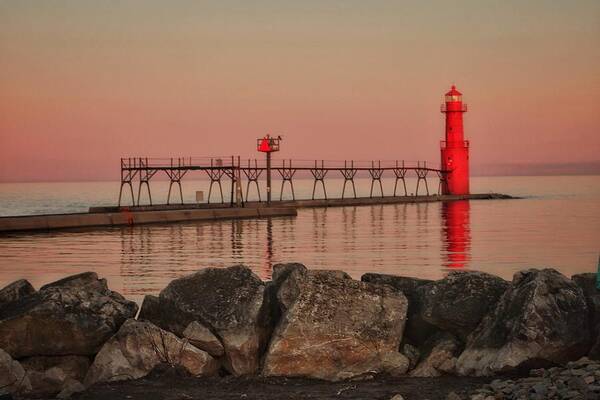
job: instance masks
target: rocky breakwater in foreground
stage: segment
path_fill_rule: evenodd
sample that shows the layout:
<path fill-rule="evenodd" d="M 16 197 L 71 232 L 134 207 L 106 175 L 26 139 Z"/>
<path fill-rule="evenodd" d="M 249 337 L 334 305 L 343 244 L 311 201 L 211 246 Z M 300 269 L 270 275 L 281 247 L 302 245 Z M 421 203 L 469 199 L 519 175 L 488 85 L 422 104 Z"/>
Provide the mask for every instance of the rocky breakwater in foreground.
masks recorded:
<path fill-rule="evenodd" d="M 433 281 L 379 274 L 365 274 L 359 282 L 341 271 L 308 270 L 301 264 L 279 264 L 274 267 L 272 281 L 264 282 L 245 267 L 208 268 L 172 281 L 158 296 L 146 296 L 139 313 L 136 304 L 109 290 L 105 281 L 93 273 L 84 273 L 44 286 L 37 291 L 26 281 L 18 281 L 0 290 L 0 389 L 22 397 L 66 397 L 97 383 L 145 377 L 156 367 L 171 366 L 192 376 L 252 375 L 315 378 L 332 381 L 367 378 L 374 375 L 428 377 L 447 375 L 485 376 L 561 366 L 585 356 L 598 359 L 600 308 L 600 292 L 594 287 L 595 274 L 576 275 L 571 280 L 552 269 L 520 271 L 509 281 L 480 272 L 452 272 L 444 279 Z"/>
<path fill-rule="evenodd" d="M 574 362 L 570 362 L 561 367 L 544 368 L 531 370 L 528 377 L 513 379 L 497 379 L 477 390 L 469 396 L 460 396 L 455 394 L 452 399 L 456 400 L 467 399 L 471 400 L 520 399 L 545 400 L 554 400 L 564 399 L 579 400 L 596 399 L 600 398 L 600 362 L 591 360 L 585 357 Z"/>

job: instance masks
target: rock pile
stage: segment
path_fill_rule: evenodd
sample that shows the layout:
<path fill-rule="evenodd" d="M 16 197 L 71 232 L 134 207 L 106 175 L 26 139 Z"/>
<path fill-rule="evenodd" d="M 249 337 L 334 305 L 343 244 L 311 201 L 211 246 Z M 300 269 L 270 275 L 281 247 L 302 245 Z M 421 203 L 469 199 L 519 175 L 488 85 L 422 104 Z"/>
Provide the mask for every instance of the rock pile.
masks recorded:
<path fill-rule="evenodd" d="M 113 380 L 128 379 L 135 379 L 145 376 L 160 364 L 167 364 L 177 367 L 181 367 L 193 376 L 208 376 L 216 374 L 219 364 L 213 357 L 171 333 L 165 331 L 150 323 L 131 319 L 126 321 L 116 334 L 105 344 L 96 356 L 92 365 L 85 377 L 85 385 L 89 386 L 95 383 Z"/>
<path fill-rule="evenodd" d="M 204 340 L 194 340 L 201 349 L 216 354 L 210 342 L 217 338 L 224 352 L 222 359 L 225 368 L 234 375 L 254 374 L 258 372 L 260 356 L 267 344 L 267 340 L 272 329 L 270 317 L 270 300 L 265 292 L 266 284 L 248 268 L 243 266 L 236 266 L 228 268 L 208 268 L 172 281 L 159 295 L 158 303 L 153 305 L 159 318 L 148 316 L 142 304 L 141 317 L 183 338 L 186 331 L 190 335 L 203 329 L 205 335 L 213 334 L 214 338 L 208 338 L 208 343 Z"/>
<path fill-rule="evenodd" d="M 501 297 L 494 311 L 486 315 L 471 336 L 457 362 L 458 372 L 463 375 L 491 375 L 521 368 L 532 368 L 564 363 L 570 360 L 577 359 L 586 354 L 590 347 L 590 325 L 586 301 L 581 289 L 576 284 L 556 271 L 548 270 L 527 270 L 516 273 L 511 284 Z"/>
<path fill-rule="evenodd" d="M 0 290 L 0 377 L 0 390 L 36 397 L 60 395 L 63 391 L 72 392 L 74 388 L 80 387 L 94 356 L 109 338 L 116 333 L 125 320 L 134 317 L 138 309 L 136 304 L 125 299 L 119 294 L 108 289 L 106 281 L 90 272 L 69 277 L 44 286 L 37 291 L 26 281 L 18 281 Z"/>
<path fill-rule="evenodd" d="M 496 382 L 478 394 L 496 396 L 512 384 L 510 393 L 521 393 L 527 383 L 537 392 L 540 382 L 549 382 L 546 394 L 569 395 L 582 380 L 593 394 L 599 384 L 597 364 L 585 359 L 575 364 L 566 364 L 585 355 L 597 359 L 600 346 L 600 294 L 587 273 L 569 279 L 552 269 L 520 271 L 511 282 L 480 272 L 452 272 L 439 281 L 366 273 L 359 282 L 342 271 L 309 270 L 299 263 L 274 265 L 272 281 L 263 282 L 248 267 L 208 268 L 172 281 L 158 296 L 146 296 L 136 320 L 137 306 L 109 288 L 95 273 L 78 274 L 47 285 L 37 291 L 26 281 L 18 281 L 0 290 L 0 394 L 4 391 L 20 396 L 65 398 L 95 383 L 145 377 L 155 368 L 171 367 L 195 377 L 228 374 L 316 378 L 334 381 L 365 378 L 378 374 L 393 376 L 435 377 L 443 375 L 479 376 L 546 368 L 542 374 L 511 383 Z M 565 364 L 572 376 L 556 368 Z"/>
<path fill-rule="evenodd" d="M 275 293 L 282 310 L 282 316 L 274 332 L 264 361 L 263 374 L 267 376 L 295 376 L 316 378 L 336 381 L 364 375 L 385 372 L 392 375 L 402 375 L 408 370 L 409 360 L 399 352 L 399 348 L 405 324 L 408 302 L 403 294 L 387 286 L 356 281 L 340 271 L 309 271 L 303 266 L 295 266 L 292 271 L 283 266 L 277 266 L 274 272 L 275 282 L 279 282 L 279 275 L 284 271 L 288 274 Z"/>
<path fill-rule="evenodd" d="M 600 362 L 590 360 L 584 357 L 577 361 L 567 363 L 565 367 L 554 367 L 546 369 L 535 369 L 530 371 L 530 376 L 525 378 L 510 380 L 497 379 L 468 396 L 469 400 L 521 399 L 541 400 L 564 399 L 600 399 Z"/>

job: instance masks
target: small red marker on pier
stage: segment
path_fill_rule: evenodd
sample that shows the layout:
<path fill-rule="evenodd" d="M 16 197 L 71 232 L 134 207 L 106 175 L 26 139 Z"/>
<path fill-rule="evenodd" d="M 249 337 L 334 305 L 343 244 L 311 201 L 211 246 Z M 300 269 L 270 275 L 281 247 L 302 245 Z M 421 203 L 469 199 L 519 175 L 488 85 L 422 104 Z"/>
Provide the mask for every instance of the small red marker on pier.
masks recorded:
<path fill-rule="evenodd" d="M 279 147 L 281 139 L 281 135 L 274 139 L 267 134 L 264 138 L 257 139 L 257 151 L 266 153 L 267 192 L 267 204 L 270 205 L 271 203 L 271 153 L 274 152 L 279 151 Z"/>

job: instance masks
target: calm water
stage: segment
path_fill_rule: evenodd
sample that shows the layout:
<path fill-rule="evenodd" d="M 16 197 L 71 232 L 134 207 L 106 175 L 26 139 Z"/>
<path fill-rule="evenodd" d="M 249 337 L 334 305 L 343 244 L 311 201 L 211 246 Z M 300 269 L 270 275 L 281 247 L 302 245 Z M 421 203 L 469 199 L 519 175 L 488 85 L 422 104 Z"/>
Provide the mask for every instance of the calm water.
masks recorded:
<path fill-rule="evenodd" d="M 264 279 L 270 278 L 272 264 L 295 260 L 313 268 L 341 268 L 357 278 L 365 272 L 379 272 L 440 279 L 451 268 L 484 270 L 507 278 L 521 268 L 553 266 L 567 275 L 580 272 L 595 271 L 600 250 L 600 176 L 582 176 L 578 177 L 501 177 L 472 179 L 473 193 L 494 191 L 526 197 L 526 199 L 395 205 L 300 210 L 296 218 L 209 222 L 113 228 L 84 232 L 61 232 L 0 236 L 0 287 L 18 278 L 28 278 L 35 286 L 71 274 L 92 269 L 107 278 L 112 289 L 139 301 L 144 294 L 157 293 L 172 279 L 200 268 L 245 263 Z M 84 183 L 0 184 L 0 215 L 87 211 L 88 205 L 115 204 L 119 183 L 105 182 Z M 186 201 L 193 201 L 193 190 L 207 190 L 207 181 L 185 182 Z M 307 180 L 296 183 L 297 194 L 306 196 L 312 189 L 312 182 Z M 164 199 L 167 183 L 159 182 L 153 188 L 155 201 Z M 329 180 L 328 191 L 332 197 L 341 186 L 341 181 Z M 357 182 L 359 193 L 369 192 L 369 181 Z M 414 191 L 414 182 L 409 182 L 409 191 Z M 394 182 L 387 182 L 386 194 Z M 438 188 L 431 182 L 432 192 Z"/>

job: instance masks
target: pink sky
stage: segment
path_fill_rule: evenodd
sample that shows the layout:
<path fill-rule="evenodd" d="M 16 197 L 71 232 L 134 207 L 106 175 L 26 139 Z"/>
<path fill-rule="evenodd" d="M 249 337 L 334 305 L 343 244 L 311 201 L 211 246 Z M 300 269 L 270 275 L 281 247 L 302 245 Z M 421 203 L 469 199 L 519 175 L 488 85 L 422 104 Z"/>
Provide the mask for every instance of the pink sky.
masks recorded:
<path fill-rule="evenodd" d="M 444 93 L 453 82 L 463 92 L 470 111 L 465 115 L 466 138 L 470 139 L 472 164 L 600 162 L 600 2 L 499 1 L 419 2 L 306 1 L 289 4 L 273 1 L 158 2 L 152 1 L 101 2 L 89 1 L 14 1 L 0 2 L 0 181 L 106 179 L 118 179 L 118 159 L 123 156 L 168 156 L 254 155 L 255 139 L 267 133 L 283 134 L 282 158 L 439 160 L 439 141 L 443 135 L 443 116 L 438 110 Z"/>

